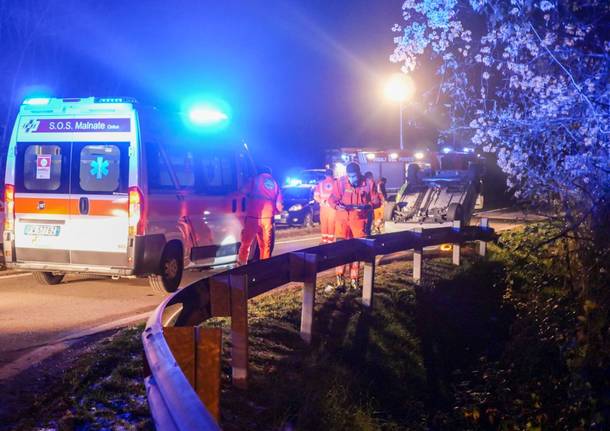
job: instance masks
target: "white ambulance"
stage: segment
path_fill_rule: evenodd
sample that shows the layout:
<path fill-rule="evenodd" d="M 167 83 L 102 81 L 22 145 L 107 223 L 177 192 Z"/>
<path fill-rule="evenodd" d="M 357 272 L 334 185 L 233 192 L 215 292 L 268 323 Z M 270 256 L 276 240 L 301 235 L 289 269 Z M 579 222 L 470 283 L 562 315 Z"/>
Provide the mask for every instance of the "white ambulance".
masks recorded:
<path fill-rule="evenodd" d="M 241 190 L 255 170 L 246 146 L 227 132 L 212 134 L 189 128 L 181 115 L 170 115 L 139 106 L 133 99 L 90 98 L 31 99 L 24 102 L 17 117 L 8 149 L 5 180 L 4 256 L 8 267 L 34 271 L 35 280 L 44 284 L 59 284 L 66 273 L 96 274 L 117 277 L 148 277 L 154 289 L 174 291 L 178 288 L 184 268 L 222 266 L 235 262 L 246 209 L 246 199 Z"/>

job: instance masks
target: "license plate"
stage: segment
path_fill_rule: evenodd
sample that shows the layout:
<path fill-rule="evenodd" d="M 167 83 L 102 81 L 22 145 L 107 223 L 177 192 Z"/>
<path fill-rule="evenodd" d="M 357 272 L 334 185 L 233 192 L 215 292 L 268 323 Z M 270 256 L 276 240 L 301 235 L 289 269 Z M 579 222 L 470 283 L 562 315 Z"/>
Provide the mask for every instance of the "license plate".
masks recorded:
<path fill-rule="evenodd" d="M 29 235 L 34 236 L 38 235 L 41 236 L 59 236 L 60 230 L 60 226 L 54 225 L 26 225 L 24 231 L 25 235 Z"/>

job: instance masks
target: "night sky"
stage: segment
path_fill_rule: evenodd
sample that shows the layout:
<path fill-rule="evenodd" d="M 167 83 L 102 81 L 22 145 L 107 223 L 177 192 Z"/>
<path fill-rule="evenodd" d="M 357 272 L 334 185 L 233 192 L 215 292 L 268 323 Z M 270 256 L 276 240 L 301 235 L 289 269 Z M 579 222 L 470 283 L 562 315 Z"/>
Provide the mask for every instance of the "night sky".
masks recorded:
<path fill-rule="evenodd" d="M 258 161 L 273 166 L 280 176 L 289 168 L 321 166 L 324 148 L 351 146 L 397 147 L 398 141 L 398 108 L 383 99 L 381 88 L 383 79 L 400 68 L 387 60 L 393 49 L 391 26 L 401 20 L 401 0 L 213 1 L 180 0 L 124 1 L 24 1 L 4 2 L 3 20 L 15 17 L 22 20 L 26 29 L 36 28 L 30 41 L 26 34 L 12 35 L 2 31 L 1 48 L 15 58 L 24 51 L 23 63 L 16 74 L 15 61 L 3 60 L 4 76 L 11 77 L 0 84 L 10 91 L 11 79 L 16 77 L 12 108 L 21 98 L 37 91 L 47 92 L 54 96 L 133 96 L 143 102 L 178 109 L 183 101 L 196 95 L 222 98 L 231 105 L 233 126 L 239 127 Z M 420 145 L 422 130 L 407 129 L 407 143 Z"/>

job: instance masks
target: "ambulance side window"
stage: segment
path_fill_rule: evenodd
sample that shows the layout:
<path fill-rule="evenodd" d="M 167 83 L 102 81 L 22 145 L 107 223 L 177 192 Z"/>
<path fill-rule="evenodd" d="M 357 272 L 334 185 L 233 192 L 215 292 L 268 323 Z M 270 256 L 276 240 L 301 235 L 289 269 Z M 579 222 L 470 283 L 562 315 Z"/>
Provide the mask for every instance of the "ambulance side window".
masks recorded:
<path fill-rule="evenodd" d="M 234 154 L 230 153 L 207 153 L 200 156 L 198 169 L 199 179 L 197 186 L 197 192 L 206 195 L 224 195 L 236 191 L 237 187 L 237 178 Z"/>
<path fill-rule="evenodd" d="M 245 183 L 256 174 L 255 169 L 249 157 L 243 153 L 238 154 L 239 160 L 239 180 L 241 185 L 247 184 Z"/>
<path fill-rule="evenodd" d="M 168 168 L 157 144 L 155 143 L 146 143 L 147 165 L 147 171 L 149 187 L 152 191 L 175 190 L 175 188 Z"/>
<path fill-rule="evenodd" d="M 171 147 L 167 152 L 171 165 L 179 183 L 180 189 L 192 189 L 195 185 L 195 161 L 194 154 L 190 151 L 183 148 L 176 147 L 178 148 Z"/>

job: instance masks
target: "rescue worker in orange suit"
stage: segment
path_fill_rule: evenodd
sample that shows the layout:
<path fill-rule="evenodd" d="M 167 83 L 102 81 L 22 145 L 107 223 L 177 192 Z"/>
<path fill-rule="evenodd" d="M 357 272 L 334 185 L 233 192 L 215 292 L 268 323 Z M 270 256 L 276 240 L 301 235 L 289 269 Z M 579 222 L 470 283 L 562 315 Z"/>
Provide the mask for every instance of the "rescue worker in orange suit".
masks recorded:
<path fill-rule="evenodd" d="M 241 235 L 241 243 L 238 255 L 238 265 L 243 265 L 247 263 L 252 243 L 256 239 L 258 243 L 260 255 L 260 259 L 267 259 L 271 256 L 274 234 L 274 216 L 282 211 L 283 207 L 281 191 L 279 186 L 271 174 L 271 169 L 267 167 L 262 167 L 258 169 L 258 174 L 248 184 L 246 190 L 246 195 L 247 201 L 246 206 L 247 210 L 244 228 Z"/>
<path fill-rule="evenodd" d="M 387 195 L 386 186 L 387 180 L 385 177 L 381 177 L 378 183 L 376 184 L 378 196 L 381 202 L 379 207 L 374 210 L 374 216 L 373 227 L 372 231 L 379 234 L 383 233 L 385 226 L 385 204 L 387 200 Z"/>
<path fill-rule="evenodd" d="M 380 205 L 379 198 L 374 186 L 362 176 L 359 165 L 352 162 L 346 166 L 346 175 L 336 180 L 333 193 L 330 199 L 331 207 L 336 208 L 335 223 L 335 236 L 337 240 L 366 237 L 365 229 L 368 216 L 372 210 Z M 349 267 L 350 287 L 358 288 L 359 270 L 359 262 L 353 262 Z M 337 287 L 345 286 L 344 272 L 345 266 L 336 267 Z"/>
<path fill-rule="evenodd" d="M 371 234 L 373 223 L 373 211 L 369 211 L 368 213 L 367 220 L 365 227 L 365 232 L 366 236 L 370 236 Z M 375 187 L 375 182 L 374 177 L 372 172 L 368 171 L 364 174 L 365 179 L 369 184 L 371 187 Z"/>
<path fill-rule="evenodd" d="M 325 173 L 325 179 L 320 181 L 316 186 L 314 192 L 314 200 L 319 203 L 320 207 L 321 242 L 323 244 L 334 242 L 335 236 L 335 209 L 331 207 L 330 200 L 334 188 L 335 180 L 333 177 L 333 172 L 331 169 L 327 169 Z"/>

